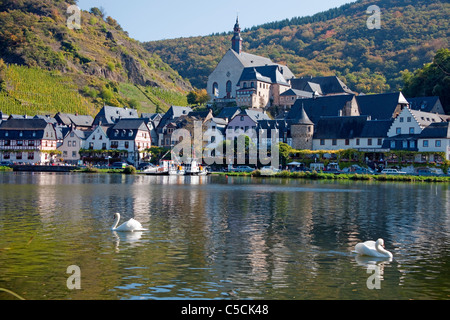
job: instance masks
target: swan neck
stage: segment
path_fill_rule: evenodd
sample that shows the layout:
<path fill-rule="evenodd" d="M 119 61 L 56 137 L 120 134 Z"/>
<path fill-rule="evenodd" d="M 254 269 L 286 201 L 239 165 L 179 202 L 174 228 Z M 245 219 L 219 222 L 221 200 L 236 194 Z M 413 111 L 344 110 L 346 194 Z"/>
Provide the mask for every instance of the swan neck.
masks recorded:
<path fill-rule="evenodd" d="M 120 215 L 119 214 L 115 214 L 115 220 L 113 225 L 111 229 L 113 230 L 116 229 L 116 228 L 118 224 L 120 219 Z"/>
<path fill-rule="evenodd" d="M 391 253 L 385 249 L 383 247 L 381 244 L 377 243 L 376 246 L 377 251 L 385 255 L 390 256 L 391 256 Z"/>

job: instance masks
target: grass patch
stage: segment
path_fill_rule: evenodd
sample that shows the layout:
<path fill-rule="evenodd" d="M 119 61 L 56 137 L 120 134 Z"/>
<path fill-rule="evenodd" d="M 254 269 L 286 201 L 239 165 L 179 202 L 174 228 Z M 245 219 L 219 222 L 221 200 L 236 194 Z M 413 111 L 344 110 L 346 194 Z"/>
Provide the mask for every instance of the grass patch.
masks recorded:
<path fill-rule="evenodd" d="M 409 182 L 443 182 L 450 183 L 450 176 L 427 176 L 405 175 L 387 175 L 383 174 L 379 175 L 373 174 L 352 174 L 348 173 L 338 174 L 328 173 L 320 171 L 320 172 L 315 171 L 309 172 L 298 172 L 282 171 L 272 175 L 263 177 L 289 178 L 298 179 L 323 180 L 349 180 L 372 181 L 386 181 Z M 224 173 L 222 172 L 213 174 L 221 175 L 236 176 L 246 176 L 257 177 L 262 176 L 260 170 L 256 170 L 250 173 L 234 172 Z"/>

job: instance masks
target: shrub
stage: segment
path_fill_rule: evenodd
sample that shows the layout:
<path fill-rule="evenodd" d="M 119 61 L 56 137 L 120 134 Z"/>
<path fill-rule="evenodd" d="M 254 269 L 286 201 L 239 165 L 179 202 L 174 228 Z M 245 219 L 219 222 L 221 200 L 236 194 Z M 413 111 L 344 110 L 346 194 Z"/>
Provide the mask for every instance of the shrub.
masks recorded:
<path fill-rule="evenodd" d="M 136 168 L 133 166 L 130 165 L 126 167 L 123 171 L 123 173 L 128 174 L 135 174 L 136 172 Z"/>

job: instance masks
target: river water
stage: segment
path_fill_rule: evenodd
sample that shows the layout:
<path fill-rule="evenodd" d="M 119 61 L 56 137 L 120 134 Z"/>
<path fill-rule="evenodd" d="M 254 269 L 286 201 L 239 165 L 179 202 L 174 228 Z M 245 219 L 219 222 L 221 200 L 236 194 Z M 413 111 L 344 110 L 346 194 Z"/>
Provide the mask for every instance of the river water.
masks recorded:
<path fill-rule="evenodd" d="M 36 300 L 67 299 L 267 299 L 275 300 L 346 299 L 400 299 L 450 299 L 450 184 L 295 180 L 288 179 L 214 176 L 198 177 L 183 177 L 107 174 L 63 173 L 28 173 L 0 172 L 0 299 L 17 299 L 10 291 L 23 298 Z M 356 256 L 352 251 L 357 242 L 384 238 L 386 249 L 394 254 L 393 261 L 374 261 Z M 120 212 L 123 219 L 136 218 L 148 231 L 136 233 L 118 233 L 110 230 L 115 212 Z"/>

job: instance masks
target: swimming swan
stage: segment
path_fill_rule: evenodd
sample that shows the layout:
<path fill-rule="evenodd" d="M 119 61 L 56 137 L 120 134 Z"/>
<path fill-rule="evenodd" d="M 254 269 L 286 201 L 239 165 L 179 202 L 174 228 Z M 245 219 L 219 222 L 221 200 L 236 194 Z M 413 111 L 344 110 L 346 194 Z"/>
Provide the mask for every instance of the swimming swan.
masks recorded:
<path fill-rule="evenodd" d="M 111 229 L 113 231 L 117 231 L 122 232 L 120 231 L 126 232 L 143 231 L 147 230 L 142 227 L 141 223 L 136 220 L 132 218 L 122 224 L 118 227 L 117 226 L 120 220 L 120 214 L 118 213 L 114 213 L 115 221 Z"/>
<path fill-rule="evenodd" d="M 370 256 L 375 257 L 388 258 L 392 259 L 393 255 L 392 253 L 384 249 L 384 240 L 380 238 L 376 242 L 374 241 L 367 241 L 362 243 L 358 243 L 355 247 L 355 252 L 361 255 Z"/>

